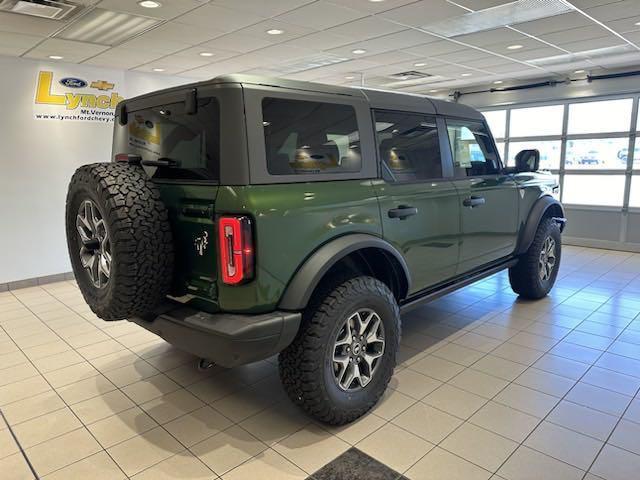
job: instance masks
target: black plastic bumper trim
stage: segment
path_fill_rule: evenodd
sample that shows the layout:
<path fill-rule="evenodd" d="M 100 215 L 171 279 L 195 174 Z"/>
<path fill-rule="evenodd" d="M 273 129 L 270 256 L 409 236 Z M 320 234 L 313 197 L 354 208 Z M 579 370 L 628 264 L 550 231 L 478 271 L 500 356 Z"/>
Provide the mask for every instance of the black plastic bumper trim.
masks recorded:
<path fill-rule="evenodd" d="M 250 315 L 241 315 L 224 313 L 212 314 L 185 307 L 180 307 L 159 315 L 150 321 L 139 318 L 131 318 L 130 320 L 161 337 L 169 343 L 180 349 L 209 360 L 224 367 L 232 367 L 264 359 L 278 353 L 290 344 L 297 333 L 301 319 L 301 313 L 277 311 L 266 314 Z"/>

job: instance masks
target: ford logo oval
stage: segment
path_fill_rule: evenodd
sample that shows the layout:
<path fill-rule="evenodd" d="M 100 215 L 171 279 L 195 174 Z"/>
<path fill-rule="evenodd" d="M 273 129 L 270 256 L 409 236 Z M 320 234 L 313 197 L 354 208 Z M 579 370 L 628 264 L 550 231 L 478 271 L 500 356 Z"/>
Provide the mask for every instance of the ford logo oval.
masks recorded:
<path fill-rule="evenodd" d="M 77 78 L 69 77 L 67 77 L 60 80 L 59 83 L 67 87 L 76 88 L 83 88 L 87 86 L 87 82 L 81 79 Z"/>

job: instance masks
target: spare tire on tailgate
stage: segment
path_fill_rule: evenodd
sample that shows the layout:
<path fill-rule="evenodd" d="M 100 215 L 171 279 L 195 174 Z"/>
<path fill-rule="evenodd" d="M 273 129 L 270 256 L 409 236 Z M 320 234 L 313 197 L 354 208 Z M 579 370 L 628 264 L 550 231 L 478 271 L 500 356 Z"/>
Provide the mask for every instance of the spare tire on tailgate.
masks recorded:
<path fill-rule="evenodd" d="M 95 163 L 78 168 L 71 179 L 66 200 L 66 230 L 69 253 L 76 280 L 85 300 L 96 315 L 106 320 L 117 320 L 135 316 L 142 317 L 151 312 L 169 292 L 172 278 L 174 256 L 171 230 L 167 210 L 162 201 L 158 189 L 140 166 L 124 163 Z"/>

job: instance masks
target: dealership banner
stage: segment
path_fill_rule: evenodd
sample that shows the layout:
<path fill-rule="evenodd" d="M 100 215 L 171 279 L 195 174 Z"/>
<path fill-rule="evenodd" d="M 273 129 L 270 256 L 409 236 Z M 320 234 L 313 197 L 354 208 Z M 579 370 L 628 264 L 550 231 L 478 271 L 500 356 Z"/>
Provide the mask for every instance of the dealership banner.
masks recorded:
<path fill-rule="evenodd" d="M 118 92 L 119 85 L 114 79 L 106 78 L 94 74 L 88 75 L 47 70 L 38 70 L 35 87 L 35 99 L 33 107 L 33 112 L 35 120 L 94 122 L 110 123 L 114 121 L 115 106 L 124 99 Z"/>

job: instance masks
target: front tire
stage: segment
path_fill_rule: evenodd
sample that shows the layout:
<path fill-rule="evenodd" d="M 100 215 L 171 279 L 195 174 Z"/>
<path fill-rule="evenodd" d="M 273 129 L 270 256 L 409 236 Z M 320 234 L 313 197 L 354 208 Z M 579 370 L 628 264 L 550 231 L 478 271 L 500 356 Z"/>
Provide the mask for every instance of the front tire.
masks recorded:
<path fill-rule="evenodd" d="M 342 282 L 328 283 L 315 294 L 303 316 L 303 321 L 295 340 L 279 355 L 279 370 L 283 385 L 290 399 L 319 421 L 335 425 L 345 424 L 355 420 L 371 409 L 383 394 L 393 374 L 400 337 L 400 317 L 398 305 L 392 293 L 384 283 L 372 277 L 361 276 Z"/>
<path fill-rule="evenodd" d="M 561 259 L 561 233 L 558 224 L 551 218 L 544 218 L 538 227 L 533 241 L 528 250 L 524 253 L 515 266 L 509 269 L 509 278 L 511 286 L 514 292 L 527 299 L 540 299 L 547 295 L 556 281 Z"/>

